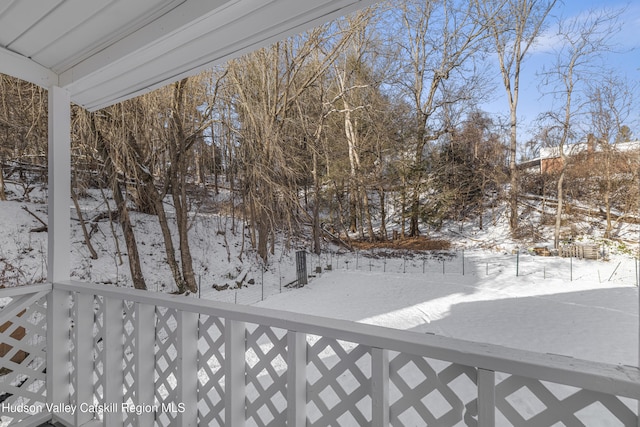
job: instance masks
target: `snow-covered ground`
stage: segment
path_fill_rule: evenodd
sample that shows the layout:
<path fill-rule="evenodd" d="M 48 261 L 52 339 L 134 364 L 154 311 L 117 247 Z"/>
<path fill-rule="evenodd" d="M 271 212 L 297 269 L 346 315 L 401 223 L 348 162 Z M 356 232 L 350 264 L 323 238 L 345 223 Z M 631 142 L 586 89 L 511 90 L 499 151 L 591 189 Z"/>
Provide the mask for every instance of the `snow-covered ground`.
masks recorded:
<path fill-rule="evenodd" d="M 190 238 L 200 293 L 189 297 L 248 304 L 434 334 L 540 352 L 559 354 L 601 362 L 634 366 L 638 364 L 638 267 L 629 244 L 603 241 L 595 235 L 590 236 L 606 256 L 603 261 L 534 256 L 526 243 L 510 240 L 504 216 L 499 212 L 485 222 L 493 225 L 481 231 L 470 224 L 446 230 L 437 237 L 449 239 L 453 245 L 452 251 L 426 253 L 378 249 L 350 252 L 328 245 L 322 255 L 307 255 L 308 270 L 323 269 L 302 289 L 285 286 L 295 279 L 295 251 L 304 247 L 284 249 L 281 244 L 266 266 L 261 264 L 243 241 L 242 222 L 232 223 L 229 217 L 202 213 L 194 217 Z M 43 282 L 46 275 L 46 233 L 29 231 L 41 225 L 23 207 L 46 220 L 46 205 L 38 202 L 34 191 L 35 203 L 12 201 L 0 203 L 0 284 L 10 285 Z M 100 257 L 91 260 L 83 241 L 75 210 L 71 208 L 72 226 L 72 277 L 109 286 L 127 286 L 128 267 L 124 241 L 118 232 L 124 263 L 119 263 L 111 230 L 107 221 L 97 222 L 91 239 Z M 132 213 L 143 263 L 142 267 L 150 290 L 167 292 L 175 290 L 163 254 L 164 248 L 155 217 Z M 106 209 L 98 193 L 92 192 L 82 201 L 84 217 L 90 219 Z M 637 235 L 637 229 L 630 227 L 625 231 L 626 241 Z M 244 287 L 235 290 L 235 283 L 244 278 Z M 214 286 L 229 285 L 229 290 L 217 291 Z M 536 242 L 535 246 L 549 246 L 549 242 Z"/>
<path fill-rule="evenodd" d="M 464 276 L 459 273 L 386 273 L 363 270 L 336 271 L 326 272 L 301 289 L 272 296 L 255 305 L 415 331 L 495 344 L 539 352 L 561 354 L 579 358 L 616 364 L 638 365 L 638 290 L 632 281 L 626 284 L 614 281 L 598 281 L 598 273 L 609 276 L 615 266 L 611 262 L 574 260 L 574 268 L 581 273 L 572 282 L 561 277 L 545 279 L 543 271 L 516 276 L 513 268 L 503 268 L 487 275 L 480 260 L 484 254 L 475 254 Z M 544 259 L 547 269 L 566 267 L 566 259 Z"/>

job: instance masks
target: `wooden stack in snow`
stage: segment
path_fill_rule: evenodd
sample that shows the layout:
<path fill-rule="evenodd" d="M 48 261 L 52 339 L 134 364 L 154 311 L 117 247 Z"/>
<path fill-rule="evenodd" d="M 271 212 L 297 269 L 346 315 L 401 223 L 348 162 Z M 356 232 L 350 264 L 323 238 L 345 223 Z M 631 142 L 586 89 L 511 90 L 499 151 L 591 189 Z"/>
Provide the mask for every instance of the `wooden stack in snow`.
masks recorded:
<path fill-rule="evenodd" d="M 571 257 L 585 259 L 599 259 L 599 253 L 598 246 L 593 244 L 586 244 L 582 245 L 574 244 L 563 246 L 559 249 L 559 255 L 562 257 Z"/>

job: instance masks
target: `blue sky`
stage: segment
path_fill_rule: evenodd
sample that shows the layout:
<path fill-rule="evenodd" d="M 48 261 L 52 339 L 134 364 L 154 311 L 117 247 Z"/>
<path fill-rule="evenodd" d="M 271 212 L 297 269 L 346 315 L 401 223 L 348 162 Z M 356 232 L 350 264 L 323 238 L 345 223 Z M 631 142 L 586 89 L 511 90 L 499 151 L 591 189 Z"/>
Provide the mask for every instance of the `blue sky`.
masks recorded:
<path fill-rule="evenodd" d="M 613 50 L 602 57 L 604 65 L 615 74 L 627 79 L 630 83 L 640 84 L 640 2 L 633 3 L 601 0 L 565 0 L 563 4 L 557 5 L 549 22 L 548 27 L 540 39 L 540 43 L 530 54 L 523 67 L 520 100 L 518 111 L 520 142 L 525 143 L 535 131 L 535 119 L 543 112 L 554 107 L 551 96 L 544 94 L 551 89 L 540 87 L 539 74 L 545 65 L 548 67 L 555 60 L 554 47 L 558 19 L 576 19 L 587 14 L 591 10 L 625 10 L 618 22 L 619 32 L 612 38 Z M 494 101 L 486 106 L 487 111 L 505 116 L 508 110 L 505 92 L 501 83 L 497 83 Z M 640 113 L 636 113 L 628 122 L 636 138 L 640 138 Z M 636 111 L 640 111 L 640 102 L 636 106 Z M 640 101 L 640 88 L 637 86 L 638 96 Z"/>

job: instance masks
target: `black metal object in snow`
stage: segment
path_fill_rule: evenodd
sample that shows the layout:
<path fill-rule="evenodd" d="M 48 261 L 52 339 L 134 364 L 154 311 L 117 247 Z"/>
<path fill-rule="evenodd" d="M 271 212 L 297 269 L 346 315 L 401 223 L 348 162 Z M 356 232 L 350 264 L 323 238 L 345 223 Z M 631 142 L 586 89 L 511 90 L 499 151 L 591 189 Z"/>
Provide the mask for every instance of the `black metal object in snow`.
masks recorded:
<path fill-rule="evenodd" d="M 307 268 L 306 255 L 306 251 L 296 251 L 296 264 L 297 278 L 298 286 L 306 285 L 308 282 Z"/>

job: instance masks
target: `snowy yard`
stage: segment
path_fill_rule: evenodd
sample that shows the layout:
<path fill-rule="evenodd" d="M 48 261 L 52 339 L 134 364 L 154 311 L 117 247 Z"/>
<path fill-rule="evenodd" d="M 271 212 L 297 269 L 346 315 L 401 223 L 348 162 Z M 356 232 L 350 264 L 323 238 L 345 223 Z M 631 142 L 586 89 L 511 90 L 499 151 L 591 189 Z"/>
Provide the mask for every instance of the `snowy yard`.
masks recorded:
<path fill-rule="evenodd" d="M 479 261 L 482 255 L 475 255 L 477 271 L 467 271 L 464 277 L 460 274 L 385 273 L 353 270 L 326 272 L 301 289 L 272 296 L 255 305 L 428 333 L 546 353 L 558 354 L 596 361 L 636 366 L 638 361 L 638 289 L 633 285 L 635 278 L 627 277 L 626 284 L 608 278 L 618 262 L 573 260 L 574 269 L 581 274 L 572 281 L 563 277 L 543 279 L 544 263 L 551 272 L 570 262 L 562 258 L 535 259 L 540 270 L 516 277 L 512 269 L 504 269 L 485 275 L 485 263 Z"/>

